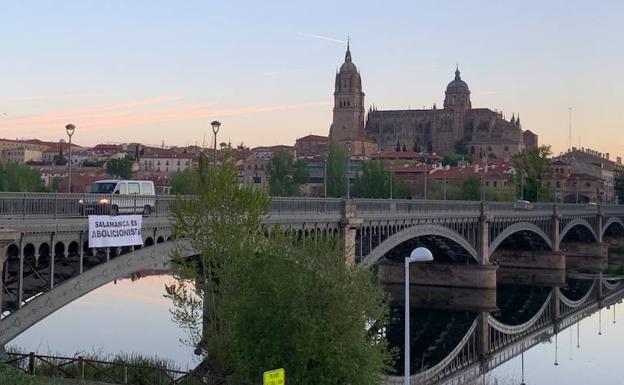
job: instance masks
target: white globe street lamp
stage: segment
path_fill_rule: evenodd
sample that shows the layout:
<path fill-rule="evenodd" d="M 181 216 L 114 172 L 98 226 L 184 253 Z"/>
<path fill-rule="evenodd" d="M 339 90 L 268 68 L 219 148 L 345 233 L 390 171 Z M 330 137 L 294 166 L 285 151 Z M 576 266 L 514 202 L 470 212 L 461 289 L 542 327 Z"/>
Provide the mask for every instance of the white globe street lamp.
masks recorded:
<path fill-rule="evenodd" d="M 72 183 L 71 179 L 72 169 L 72 137 L 76 128 L 75 125 L 70 123 L 65 126 L 67 135 L 68 135 L 69 139 L 69 147 L 68 174 L 68 192 L 72 194 Z"/>
<path fill-rule="evenodd" d="M 422 247 L 418 247 L 411 252 L 410 256 L 405 258 L 405 306 L 404 304 L 405 309 L 404 322 L 405 320 L 404 333 L 404 385 L 410 385 L 410 316 L 409 279 L 409 264 L 415 262 L 427 262 L 433 260 L 433 255 L 429 249 Z"/>

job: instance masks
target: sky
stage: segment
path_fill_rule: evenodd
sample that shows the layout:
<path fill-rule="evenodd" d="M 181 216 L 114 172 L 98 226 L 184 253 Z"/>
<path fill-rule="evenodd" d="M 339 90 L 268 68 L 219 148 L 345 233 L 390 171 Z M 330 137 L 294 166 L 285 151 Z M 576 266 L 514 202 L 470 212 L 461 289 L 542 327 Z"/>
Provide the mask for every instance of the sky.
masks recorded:
<path fill-rule="evenodd" d="M 78 126 L 72 141 L 84 145 L 135 141 L 156 145 L 184 145 L 210 143 L 210 122 L 216 119 L 222 122 L 219 141 L 250 145 L 293 144 L 295 139 L 311 133 L 327 136 L 331 122 L 335 71 L 344 60 L 345 42 L 349 35 L 353 60 L 361 72 L 367 106 L 373 103 L 379 109 L 430 108 L 433 104 L 442 105 L 446 85 L 452 78 L 457 63 L 470 88 L 473 107 L 486 107 L 503 111 L 507 118 L 519 113 L 523 127 L 539 134 L 541 144 L 552 144 L 555 155 L 568 148 L 569 107 L 572 112 L 573 145 L 624 155 L 623 125 L 624 111 L 623 45 L 624 1 L 591 2 L 570 0 L 530 1 L 225 1 L 89 0 L 22 1 L 0 0 L 0 137 L 58 140 L 64 137 L 64 125 L 70 122 Z"/>

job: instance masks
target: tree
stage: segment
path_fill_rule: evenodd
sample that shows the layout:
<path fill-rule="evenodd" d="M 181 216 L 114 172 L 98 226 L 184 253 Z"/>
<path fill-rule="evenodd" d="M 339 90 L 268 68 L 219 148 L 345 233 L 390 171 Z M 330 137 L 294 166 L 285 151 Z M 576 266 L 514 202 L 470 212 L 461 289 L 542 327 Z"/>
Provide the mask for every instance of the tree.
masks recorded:
<path fill-rule="evenodd" d="M 260 228 L 260 219 L 267 211 L 270 197 L 263 191 L 238 186 L 236 171 L 231 164 L 205 169 L 197 196 L 191 199 L 181 198 L 172 206 L 174 235 L 188 240 L 198 256 L 186 259 L 187 253 L 177 249 L 172 256 L 172 266 L 176 282 L 167 286 L 167 295 L 174 303 L 173 318 L 189 332 L 190 341 L 207 354 L 196 372 L 222 377 L 231 376 L 257 382 L 266 368 L 285 367 L 290 382 L 303 385 L 356 384 L 377 384 L 382 371 L 388 368 L 392 357 L 377 330 L 385 325 L 388 312 L 385 294 L 380 286 L 376 284 L 371 271 L 361 266 L 346 266 L 339 239 L 320 238 L 313 242 L 305 242 L 294 239 L 279 228 L 266 229 Z"/>
<path fill-rule="evenodd" d="M 459 162 L 463 161 L 467 161 L 471 158 L 470 157 L 465 155 L 459 154 L 448 154 L 444 156 L 442 160 L 442 164 L 446 166 L 446 165 L 453 166 L 453 167 L 458 166 Z"/>
<path fill-rule="evenodd" d="M 469 176 L 462 180 L 461 184 L 460 195 L 459 200 L 467 200 L 476 201 L 481 200 L 481 193 L 482 183 L 480 179 L 474 176 Z"/>
<path fill-rule="evenodd" d="M 513 162 L 514 166 L 518 172 L 518 177 L 523 179 L 515 182 L 523 185 L 523 195 L 521 199 L 532 201 L 536 201 L 540 200 L 545 201 L 552 199 L 550 187 L 544 183 L 544 177 L 551 171 L 551 163 L 549 157 L 551 154 L 551 147 L 545 145 L 537 148 L 524 150 L 513 158 Z"/>
<path fill-rule="evenodd" d="M 39 172 L 24 165 L 10 162 L 3 165 L 0 163 L 0 191 L 7 192 L 47 192 L 48 190 L 41 178 L 41 176 Z"/>
<path fill-rule="evenodd" d="M 615 178 L 615 189 L 617 197 L 619 201 L 618 203 L 622 203 L 622 201 L 624 198 L 624 175 L 620 175 Z"/>
<path fill-rule="evenodd" d="M 356 178 L 353 188 L 353 196 L 360 198 L 390 198 L 391 192 L 393 198 L 405 198 L 409 195 L 409 191 L 406 185 L 397 179 L 393 172 L 387 169 L 385 163 L 380 161 L 366 161 L 362 163 L 361 173 Z"/>
<path fill-rule="evenodd" d="M 172 227 L 176 237 L 183 237 L 189 240 L 193 249 L 198 252 L 197 258 L 188 259 L 182 250 L 176 250 L 172 255 L 172 269 L 176 282 L 166 287 L 167 295 L 174 303 L 173 318 L 188 332 L 189 342 L 196 345 L 198 349 L 209 353 L 198 370 L 207 371 L 215 375 L 227 375 L 231 373 L 231 365 L 227 357 L 229 334 L 223 314 L 223 300 L 229 293 L 224 291 L 228 286 L 228 274 L 233 263 L 239 259 L 253 256 L 262 240 L 260 233 L 260 218 L 268 209 L 269 199 L 267 194 L 249 187 L 239 187 L 235 167 L 228 162 L 219 167 L 202 167 L 200 162 L 198 190 L 194 198 L 180 198 L 172 207 Z"/>
<path fill-rule="evenodd" d="M 173 195 L 193 195 L 198 193 L 200 183 L 200 179 L 198 170 L 190 168 L 173 173 L 169 181 L 170 185 L 170 193 Z"/>
<path fill-rule="evenodd" d="M 236 375 L 251 381 L 260 379 L 263 371 L 268 368 L 285 367 L 289 383 L 305 385 L 356 384 L 378 384 L 383 371 L 388 369 L 391 359 L 386 340 L 378 337 L 377 328 L 384 326 L 388 311 L 383 289 L 377 284 L 373 284 L 372 272 L 363 266 L 346 267 L 340 245 L 328 238 L 310 242 L 295 241 L 287 235 L 278 235 L 252 258 L 243 259 L 233 266 L 236 290 L 226 290 L 237 297 L 224 301 L 224 312 L 232 338 L 230 352 Z M 258 337 L 262 335 L 262 343 L 258 343 Z M 367 331 L 370 324 L 376 325 Z"/>
<path fill-rule="evenodd" d="M 325 182 L 327 185 L 327 195 L 330 197 L 342 197 L 346 196 L 347 157 L 347 152 L 343 144 L 331 141 L 328 147 L 328 156 L 326 168 L 328 173 L 325 177 Z"/>
<path fill-rule="evenodd" d="M 107 173 L 112 176 L 116 176 L 122 179 L 130 179 L 132 174 L 132 160 L 125 158 L 121 159 L 110 159 L 106 164 Z"/>
<path fill-rule="evenodd" d="M 309 174 L 307 170 L 305 160 L 299 159 L 295 161 L 290 153 L 284 152 L 278 152 L 273 154 L 267 166 L 267 175 L 269 182 L 269 192 L 271 196 L 296 196 L 301 194 L 301 186 L 307 182 L 309 178 Z"/>

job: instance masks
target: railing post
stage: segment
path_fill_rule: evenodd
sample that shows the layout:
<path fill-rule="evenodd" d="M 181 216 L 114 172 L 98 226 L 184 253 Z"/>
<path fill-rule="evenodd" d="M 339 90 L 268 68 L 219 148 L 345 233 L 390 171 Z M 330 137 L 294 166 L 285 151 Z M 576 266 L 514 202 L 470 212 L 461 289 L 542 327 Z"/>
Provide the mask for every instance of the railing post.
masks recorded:
<path fill-rule="evenodd" d="M 78 379 L 80 380 L 84 380 L 85 378 L 85 365 L 84 358 L 83 356 L 79 356 L 78 359 L 78 365 L 79 363 L 78 371 L 79 369 L 78 375 Z"/>
<path fill-rule="evenodd" d="M 35 371 L 36 357 L 34 352 L 30 352 L 29 355 L 28 374 L 31 375 L 35 375 Z"/>
<path fill-rule="evenodd" d="M 122 364 L 122 385 L 127 385 L 128 383 L 128 375 L 127 364 L 128 363 L 124 362 Z"/>

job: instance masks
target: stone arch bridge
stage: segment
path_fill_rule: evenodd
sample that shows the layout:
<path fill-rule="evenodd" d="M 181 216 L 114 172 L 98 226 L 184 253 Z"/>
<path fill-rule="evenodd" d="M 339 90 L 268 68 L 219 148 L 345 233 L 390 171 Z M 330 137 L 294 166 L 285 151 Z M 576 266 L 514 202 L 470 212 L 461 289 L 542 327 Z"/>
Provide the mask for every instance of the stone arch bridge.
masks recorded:
<path fill-rule="evenodd" d="M 347 264 L 360 263 L 369 266 L 375 264 L 391 250 L 412 239 L 424 236 L 435 236 L 459 245 L 474 264 L 489 265 L 491 256 L 504 241 L 519 233 L 529 233 L 540 239 L 555 253 L 568 233 L 581 229 L 590 235 L 590 242 L 601 244 L 606 231 L 613 227 L 624 231 L 624 206 L 534 204 L 517 208 L 513 203 L 494 203 L 459 201 L 379 200 L 358 199 L 275 198 L 262 222 L 266 225 L 277 225 L 299 234 L 304 239 L 322 235 L 342 235 Z M 0 299 L 3 317 L 0 326 L 0 346 L 42 318 L 74 299 L 101 285 L 140 270 L 166 265 L 169 251 L 185 243 L 173 240 L 170 219 L 170 208 L 176 197 L 157 195 L 152 213 L 143 219 L 142 235 L 144 244 L 140 247 L 89 249 L 86 237 L 88 221 L 79 208 L 83 194 L 26 194 L 2 193 L 0 199 L 0 246 L 2 286 Z"/>

